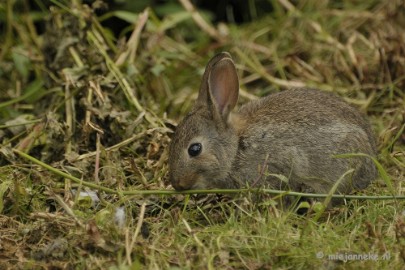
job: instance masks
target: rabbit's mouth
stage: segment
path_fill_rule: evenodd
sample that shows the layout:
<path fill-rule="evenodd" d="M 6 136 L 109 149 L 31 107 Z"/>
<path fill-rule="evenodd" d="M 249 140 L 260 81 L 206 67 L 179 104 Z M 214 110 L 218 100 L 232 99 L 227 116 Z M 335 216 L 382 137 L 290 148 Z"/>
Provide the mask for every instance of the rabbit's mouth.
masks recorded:
<path fill-rule="evenodd" d="M 193 174 L 187 177 L 175 178 L 173 178 L 171 180 L 172 185 L 177 191 L 192 190 L 199 189 L 203 188 L 204 179 L 202 179 L 201 175 L 197 174 Z"/>
<path fill-rule="evenodd" d="M 179 191 L 188 190 L 189 188 L 185 183 L 184 181 L 177 181 L 172 179 L 171 182 L 171 183 L 175 190 Z"/>

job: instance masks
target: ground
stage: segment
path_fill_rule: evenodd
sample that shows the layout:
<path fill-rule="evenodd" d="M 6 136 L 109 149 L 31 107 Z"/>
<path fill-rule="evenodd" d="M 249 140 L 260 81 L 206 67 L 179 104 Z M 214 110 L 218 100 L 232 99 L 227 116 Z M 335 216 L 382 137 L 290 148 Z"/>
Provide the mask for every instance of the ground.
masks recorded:
<path fill-rule="evenodd" d="M 39 10 L 31 10 L 28 2 L 8 1 L 0 3 L 0 163 L 0 269 L 334 269 L 402 269 L 405 262 L 405 207 L 403 182 L 405 178 L 405 7 L 402 1 L 271 1 L 272 11 L 241 24 L 212 22 L 210 14 L 192 6 L 188 0 L 168 4 L 158 14 L 154 7 L 139 11 L 108 10 L 99 0 L 91 6 L 54 0 L 48 8 L 42 1 Z M 356 194 L 361 199 L 351 199 L 341 206 L 323 209 L 323 200 L 285 209 L 278 206 L 277 194 L 247 191 L 236 194 L 179 194 L 173 191 L 167 177 L 168 147 L 173 128 L 192 106 L 205 65 L 214 53 L 227 50 L 233 55 L 241 80 L 241 105 L 251 99 L 293 87 L 311 87 L 335 93 L 367 115 L 373 127 L 378 143 L 379 178 L 366 189 Z M 118 19 L 124 26 L 118 30 L 111 26 L 111 19 Z"/>

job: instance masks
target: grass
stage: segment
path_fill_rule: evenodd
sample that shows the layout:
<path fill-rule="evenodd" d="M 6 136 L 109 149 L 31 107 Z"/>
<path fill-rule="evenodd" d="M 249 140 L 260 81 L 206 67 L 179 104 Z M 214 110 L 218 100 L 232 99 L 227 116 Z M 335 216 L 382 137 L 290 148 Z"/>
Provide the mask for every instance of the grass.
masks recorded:
<path fill-rule="evenodd" d="M 189 1 L 183 0 L 161 9 L 158 17 L 153 8 L 138 12 L 114 10 L 97 16 L 92 8 L 75 1 L 70 4 L 55 0 L 50 11 L 43 5 L 39 12 L 13 1 L 0 2 L 0 41 L 3 45 L 0 51 L 0 269 L 208 269 L 402 269 L 405 259 L 405 215 L 404 211 L 405 139 L 404 135 L 405 89 L 404 11 L 401 1 L 356 3 L 349 1 L 301 1 L 297 5 L 285 0 L 271 1 L 273 9 L 268 15 L 241 25 L 211 23 L 208 14 L 191 6 Z M 290 209 L 283 209 L 276 203 L 281 195 L 267 190 L 246 190 L 238 193 L 199 195 L 174 193 L 167 179 L 167 162 L 171 128 L 192 107 L 206 62 L 217 52 L 227 50 L 233 55 L 240 75 L 242 89 L 240 103 L 291 87 L 313 87 L 336 93 L 368 115 L 378 139 L 379 153 L 378 161 L 381 178 L 339 207 L 324 209 L 322 203 L 301 203 Z M 130 24 L 118 33 L 108 27 L 107 18 L 118 18 Z M 304 215 L 295 209 L 300 207 L 307 211 Z"/>

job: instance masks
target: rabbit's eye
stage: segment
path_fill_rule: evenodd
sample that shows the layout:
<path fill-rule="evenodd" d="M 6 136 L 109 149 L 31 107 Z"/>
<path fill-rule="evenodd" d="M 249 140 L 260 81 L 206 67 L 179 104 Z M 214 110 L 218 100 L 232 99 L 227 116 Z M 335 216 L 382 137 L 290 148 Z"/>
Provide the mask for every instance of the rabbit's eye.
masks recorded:
<path fill-rule="evenodd" d="M 192 157 L 198 156 L 201 153 L 202 147 L 201 143 L 195 143 L 191 145 L 190 145 L 188 149 L 188 154 Z"/>

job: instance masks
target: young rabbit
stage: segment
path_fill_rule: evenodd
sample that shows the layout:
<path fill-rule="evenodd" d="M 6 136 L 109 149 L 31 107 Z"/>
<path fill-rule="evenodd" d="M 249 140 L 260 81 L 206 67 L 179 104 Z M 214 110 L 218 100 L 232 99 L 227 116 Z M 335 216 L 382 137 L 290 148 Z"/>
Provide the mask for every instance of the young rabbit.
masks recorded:
<path fill-rule="evenodd" d="M 364 153 L 374 157 L 376 153 L 376 145 L 370 126 L 360 113 L 342 100 L 330 94 L 310 89 L 296 89 L 284 91 L 247 103 L 235 113 L 231 113 L 237 102 L 239 89 L 238 75 L 230 54 L 225 52 L 217 55 L 211 59 L 206 68 L 197 100 L 192 110 L 177 127 L 169 149 L 169 177 L 174 188 L 178 190 L 253 187 L 266 187 L 308 192 L 327 193 L 339 179 L 350 169 L 355 169 L 343 179 L 337 189 L 339 193 L 349 193 L 355 189 L 365 188 L 376 177 L 377 169 L 369 157 L 335 158 L 334 155 L 348 153 Z"/>

